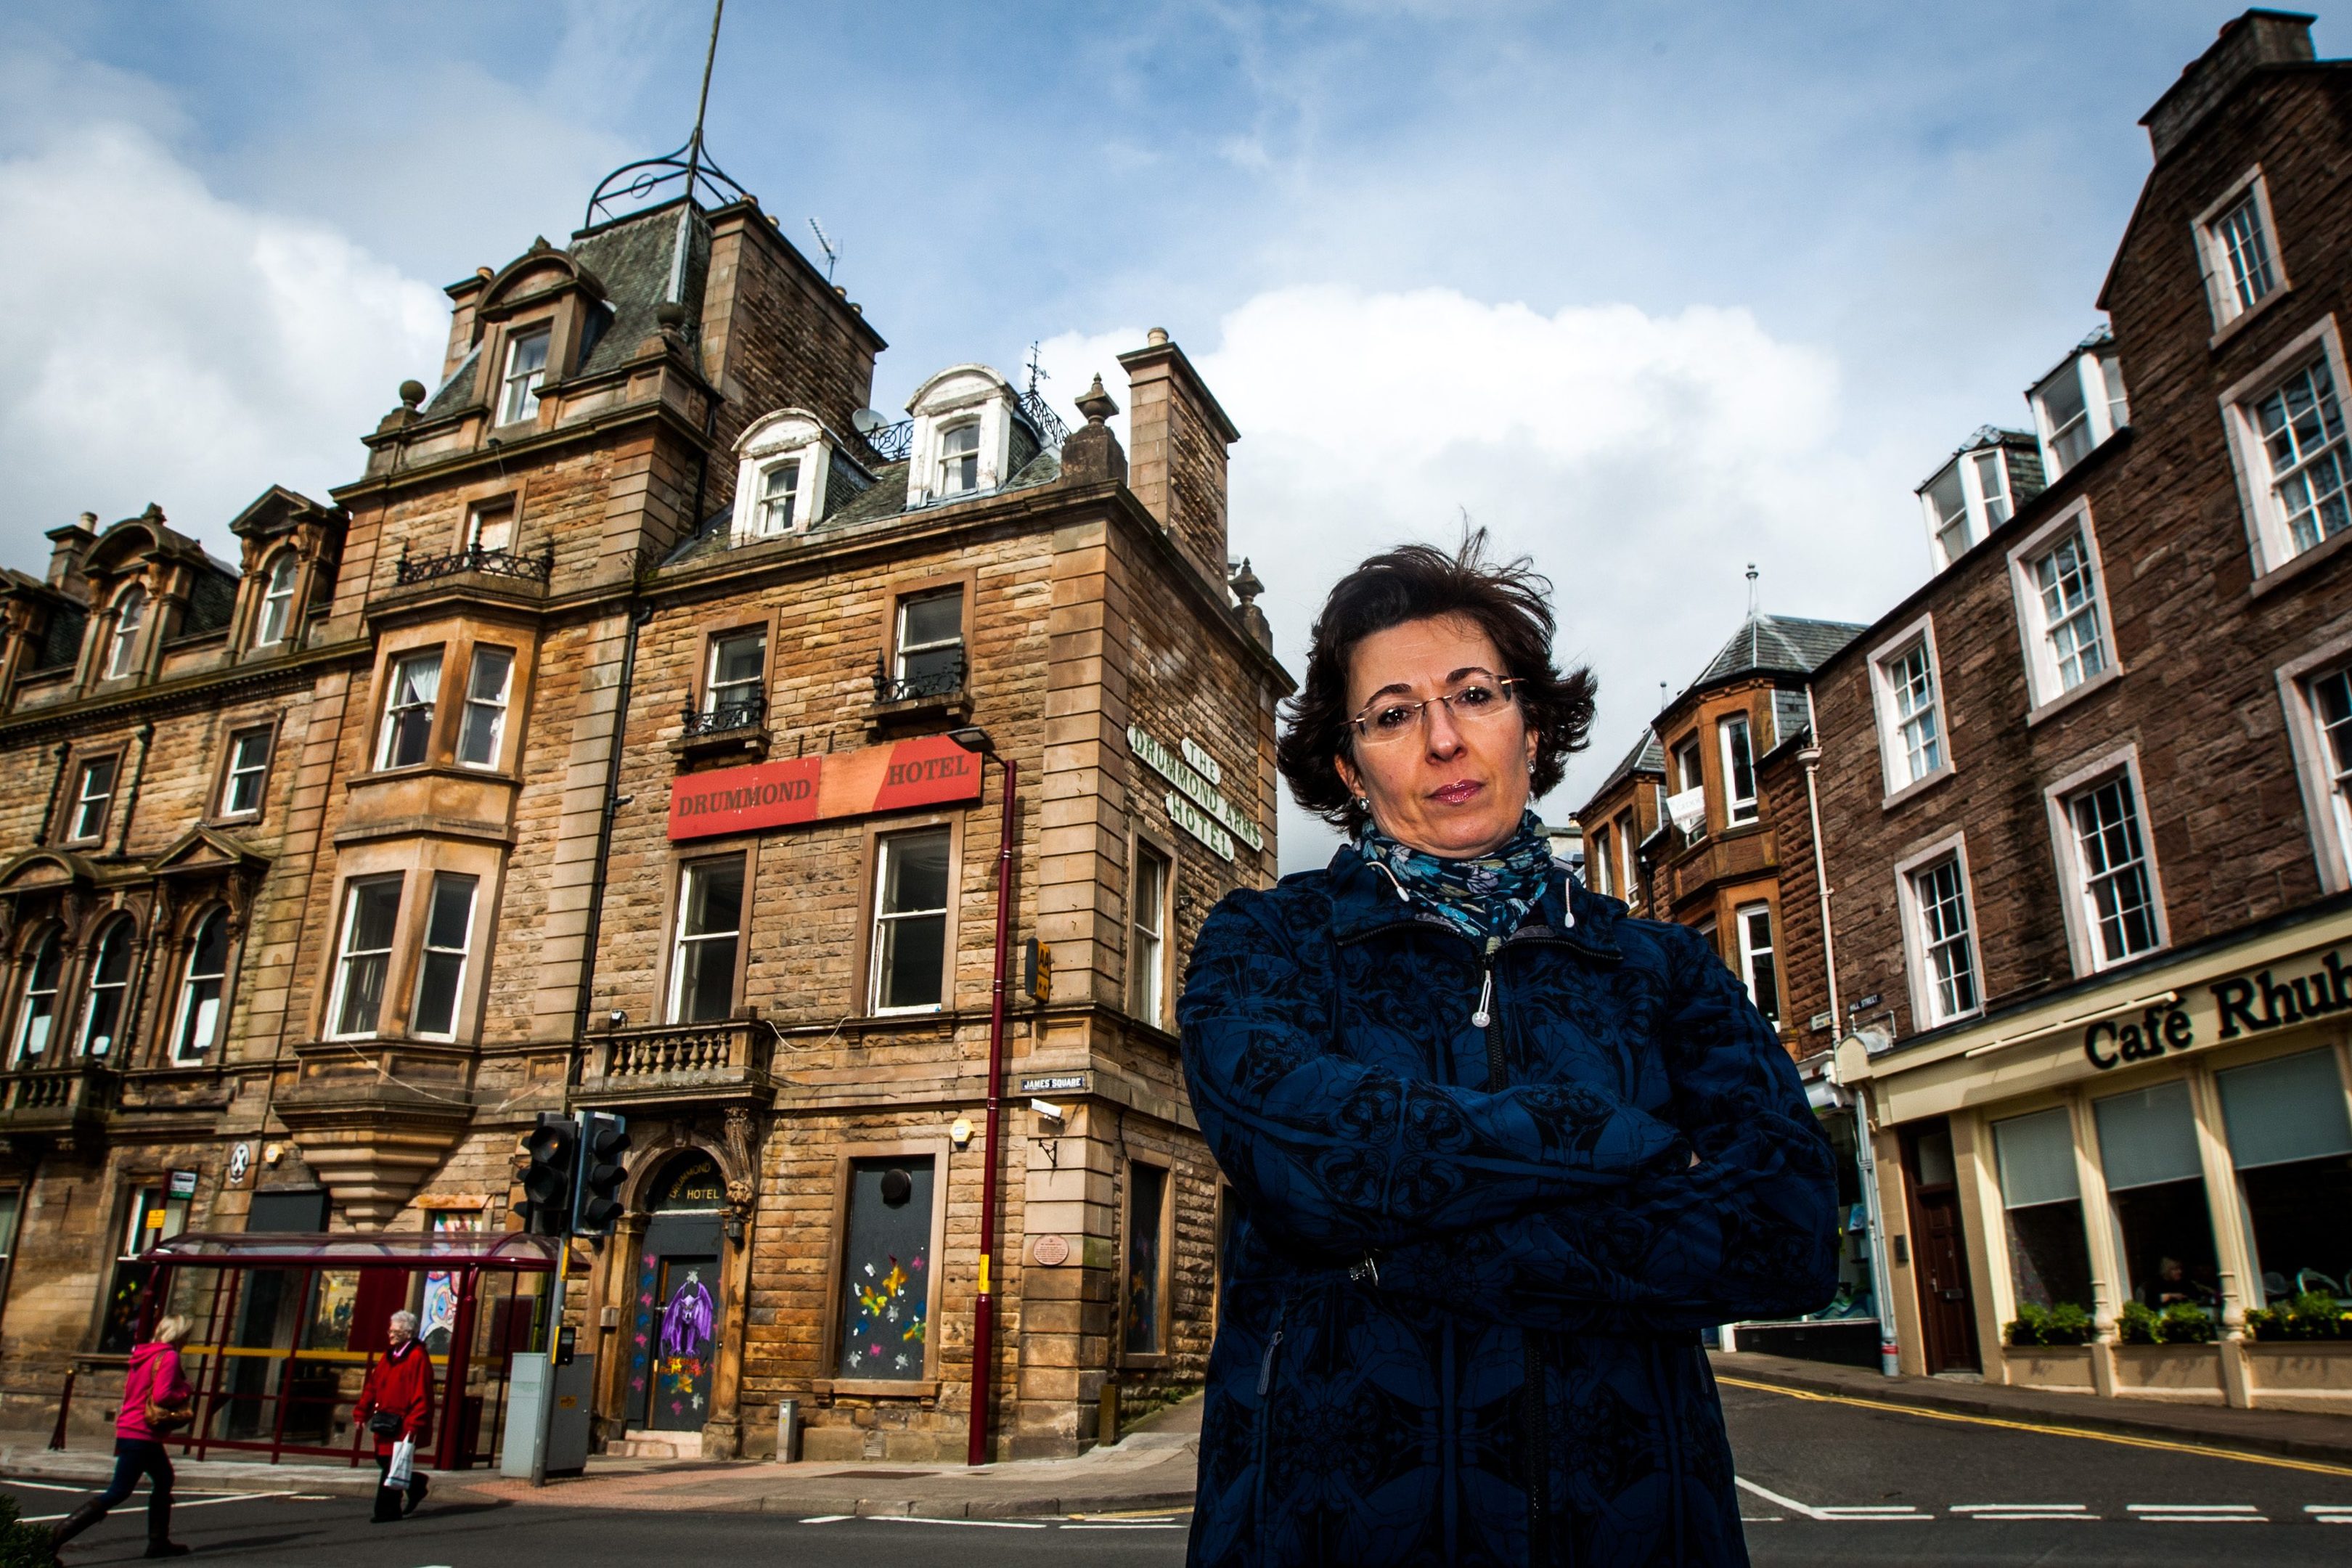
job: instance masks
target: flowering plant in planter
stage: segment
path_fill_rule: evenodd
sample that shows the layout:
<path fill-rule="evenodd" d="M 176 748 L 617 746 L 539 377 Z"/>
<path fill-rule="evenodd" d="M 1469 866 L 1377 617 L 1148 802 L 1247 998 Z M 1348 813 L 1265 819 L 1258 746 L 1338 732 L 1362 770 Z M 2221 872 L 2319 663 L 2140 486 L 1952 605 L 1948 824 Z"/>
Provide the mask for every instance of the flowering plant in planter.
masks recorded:
<path fill-rule="evenodd" d="M 2087 1343 L 2094 1337 L 2095 1324 L 2088 1311 L 2075 1303 L 2063 1302 L 2046 1308 L 2035 1303 L 2021 1303 L 2017 1317 L 2005 1326 L 2006 1342 L 2012 1346 L 2068 1346 Z"/>
<path fill-rule="evenodd" d="M 2218 1325 L 2210 1312 L 2195 1303 L 2174 1302 L 2159 1311 L 2137 1300 L 2126 1303 L 2117 1317 L 2117 1337 L 2120 1343 L 2137 1345 L 2209 1343 L 2218 1338 Z"/>
<path fill-rule="evenodd" d="M 2278 1305 L 2251 1310 L 2244 1314 L 2248 1335 L 2260 1342 L 2352 1339 L 2352 1311 L 2347 1311 L 2332 1295 L 2318 1291 L 2305 1291 Z"/>

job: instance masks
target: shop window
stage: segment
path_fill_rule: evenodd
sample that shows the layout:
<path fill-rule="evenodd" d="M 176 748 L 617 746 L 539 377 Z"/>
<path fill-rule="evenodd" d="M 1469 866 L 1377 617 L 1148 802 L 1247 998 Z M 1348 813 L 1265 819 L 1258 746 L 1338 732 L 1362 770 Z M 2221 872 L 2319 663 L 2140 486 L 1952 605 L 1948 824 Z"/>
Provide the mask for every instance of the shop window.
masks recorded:
<path fill-rule="evenodd" d="M 330 1011 L 332 1035 L 341 1037 L 372 1037 L 378 1029 L 403 886 L 403 873 L 354 880 L 348 884 L 334 997 Z"/>
<path fill-rule="evenodd" d="M 2240 1186 L 2254 1268 L 2267 1304 L 2311 1289 L 2350 1299 L 2352 1296 L 2352 1120 L 2347 1120 L 2344 1086 L 2332 1049 L 2323 1048 L 2216 1073 L 2231 1153 Z"/>
<path fill-rule="evenodd" d="M 83 1026 L 78 1055 L 104 1058 L 113 1049 L 125 1016 L 135 942 L 135 927 L 129 917 L 118 917 L 106 926 L 95 945 L 86 988 Z"/>
<path fill-rule="evenodd" d="M 70 841 L 82 842 L 101 838 L 108 820 L 120 758 L 108 755 L 85 762 L 79 771 L 70 831 L 68 836 Z"/>
<path fill-rule="evenodd" d="M 299 561 L 293 550 L 282 550 L 273 558 L 267 572 L 265 588 L 254 641 L 255 647 L 268 647 L 288 640 Z"/>
<path fill-rule="evenodd" d="M 1837 1184 L 1838 1281 L 1831 1304 L 1807 1316 L 1815 1320 L 1866 1319 L 1877 1316 L 1867 1197 L 1864 1191 L 1855 1120 L 1850 1113 L 1823 1111 L 1818 1121 L 1832 1147 Z"/>
<path fill-rule="evenodd" d="M 147 596 L 143 589 L 134 584 L 124 591 L 116 602 L 113 629 L 110 642 L 105 674 L 109 679 L 127 676 L 135 671 L 139 635 L 145 618 Z"/>
<path fill-rule="evenodd" d="M 2219 1269 L 2189 1084 L 2176 1080 L 2095 1100 L 2093 1106 L 2126 1296 L 2158 1310 L 2179 1301 L 2219 1310 Z"/>
<path fill-rule="evenodd" d="M 2067 1302 L 2089 1310 L 2094 1304 L 2084 1215 L 2069 1112 L 2063 1107 L 1991 1123 L 2004 1209 L 2011 1272 L 2016 1304 L 2050 1307 Z"/>
<path fill-rule="evenodd" d="M 442 658 L 439 648 L 435 648 L 397 658 L 392 664 L 381 731 L 376 767 L 383 769 L 418 765 L 427 761 Z"/>
<path fill-rule="evenodd" d="M 940 1005 L 945 993 L 945 942 L 950 876 L 950 832 L 943 826 L 887 836 L 878 841 L 875 919 L 870 949 L 872 973 L 869 1010 L 877 1014 L 932 1009 Z"/>
<path fill-rule="evenodd" d="M 200 1063 L 217 1042 L 229 947 L 228 916 L 226 909 L 215 909 L 199 923 L 186 961 L 173 1026 L 172 1059 L 177 1065 Z"/>
<path fill-rule="evenodd" d="M 1129 1354 L 1162 1354 L 1167 1289 L 1163 1234 L 1167 1215 L 1169 1174 L 1163 1168 L 1132 1162 L 1129 1168 L 1128 1268 L 1124 1294 L 1123 1348 Z"/>
<path fill-rule="evenodd" d="M 934 1163 L 930 1158 L 889 1156 L 852 1160 L 844 1228 L 840 1331 L 835 1375 L 851 1379 L 913 1381 L 926 1376 L 930 1288 Z"/>
<path fill-rule="evenodd" d="M 242 731 L 231 737 L 226 775 L 223 781 L 219 814 L 224 818 L 258 815 L 262 807 L 265 784 L 272 751 L 273 732 L 268 728 Z"/>
<path fill-rule="evenodd" d="M 722 1021 L 733 1013 L 735 979 L 741 940 L 745 865 L 741 856 L 688 863 L 682 870 L 669 991 L 669 1018 L 677 1024 Z"/>
<path fill-rule="evenodd" d="M 1168 894 L 1171 881 L 1169 858 L 1152 847 L 1138 844 L 1132 897 L 1129 959 L 1131 1010 L 1137 1016 L 1156 1026 L 1165 1026 L 1164 1007 Z"/>
<path fill-rule="evenodd" d="M 142 1187 L 133 1192 L 121 1247 L 110 1286 L 97 1351 L 100 1353 L 127 1354 L 135 1342 L 141 1300 L 155 1266 L 138 1260 L 145 1251 L 185 1231 L 191 1198 L 169 1195 L 164 1186 Z"/>
<path fill-rule="evenodd" d="M 52 924 L 33 945 L 20 999 L 12 1060 L 18 1065 L 38 1061 L 46 1053 L 55 1029 L 64 961 L 64 943 L 61 931 Z"/>
<path fill-rule="evenodd" d="M 514 657 L 511 649 L 479 646 L 472 656 L 457 760 L 463 766 L 494 770 L 499 763 Z"/>
<path fill-rule="evenodd" d="M 1733 825 L 1751 823 L 1759 818 L 1759 805 L 1749 724 L 1746 717 L 1733 717 L 1720 721 L 1718 731 L 1725 771 L 1727 822 Z"/>
<path fill-rule="evenodd" d="M 1757 904 L 1738 910 L 1735 919 L 1740 944 L 1740 973 L 1753 1004 L 1765 1017 L 1778 1023 L 1779 1003 L 1770 909 L 1768 905 Z"/>
<path fill-rule="evenodd" d="M 539 394 L 546 374 L 551 332 L 546 328 L 516 335 L 509 340 L 500 402 L 499 424 L 509 425 L 536 417 L 540 400 Z"/>
<path fill-rule="evenodd" d="M 763 697 L 765 630 L 753 628 L 724 633 L 710 639 L 703 709 L 704 727 L 714 731 L 760 724 L 765 712 Z"/>
<path fill-rule="evenodd" d="M 440 871 L 435 875 L 419 969 L 412 1029 L 418 1036 L 446 1039 L 455 1037 L 457 1014 L 467 970 L 478 878 Z"/>

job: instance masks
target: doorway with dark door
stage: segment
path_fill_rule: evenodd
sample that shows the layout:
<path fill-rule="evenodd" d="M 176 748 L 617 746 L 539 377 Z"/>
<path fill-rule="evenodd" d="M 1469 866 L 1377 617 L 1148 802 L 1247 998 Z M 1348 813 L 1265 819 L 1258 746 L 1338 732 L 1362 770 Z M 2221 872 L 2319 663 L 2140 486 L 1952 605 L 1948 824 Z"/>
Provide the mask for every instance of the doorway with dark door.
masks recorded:
<path fill-rule="evenodd" d="M 635 1315 L 626 1401 L 627 1423 L 632 1429 L 698 1434 L 709 1420 L 723 1306 L 722 1245 L 724 1184 L 713 1159 L 698 1152 L 683 1157 L 657 1179 L 635 1271 L 634 1303 Z"/>
<path fill-rule="evenodd" d="M 1925 1363 L 1928 1373 L 1980 1371 L 1971 1284 L 1969 1274 L 1953 1147 L 1948 1121 L 1938 1118 L 1902 1128 L 1901 1148 Z"/>

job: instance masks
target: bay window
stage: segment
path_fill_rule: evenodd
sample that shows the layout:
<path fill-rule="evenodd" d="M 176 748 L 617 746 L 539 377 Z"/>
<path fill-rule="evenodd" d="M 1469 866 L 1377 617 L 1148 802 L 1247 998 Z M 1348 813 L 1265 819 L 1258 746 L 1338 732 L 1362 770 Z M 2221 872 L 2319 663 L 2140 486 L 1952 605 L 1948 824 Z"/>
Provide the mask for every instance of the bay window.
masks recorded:
<path fill-rule="evenodd" d="M 499 766 L 514 655 L 511 649 L 478 646 L 472 655 L 457 759 L 462 766 L 493 769 Z"/>
<path fill-rule="evenodd" d="M 1779 1019 L 1779 997 L 1770 910 L 1768 905 L 1757 904 L 1739 909 L 1735 918 L 1740 948 L 1740 973 L 1751 1001 L 1765 1017 L 1777 1023 Z"/>
<path fill-rule="evenodd" d="M 378 1029 L 404 882 L 404 874 L 395 874 L 356 879 L 347 884 L 334 990 L 330 1009 L 330 1033 L 336 1037 L 372 1037 Z"/>
<path fill-rule="evenodd" d="M 436 648 L 397 657 L 391 664 L 380 735 L 376 767 L 385 769 L 423 764 L 430 758 L 430 743 L 442 658 L 441 649 Z"/>
<path fill-rule="evenodd" d="M 1759 815 L 1756 775 L 1748 720 L 1741 715 L 1722 720 L 1717 726 L 1723 759 L 1727 823 L 1735 826 L 1757 821 Z"/>

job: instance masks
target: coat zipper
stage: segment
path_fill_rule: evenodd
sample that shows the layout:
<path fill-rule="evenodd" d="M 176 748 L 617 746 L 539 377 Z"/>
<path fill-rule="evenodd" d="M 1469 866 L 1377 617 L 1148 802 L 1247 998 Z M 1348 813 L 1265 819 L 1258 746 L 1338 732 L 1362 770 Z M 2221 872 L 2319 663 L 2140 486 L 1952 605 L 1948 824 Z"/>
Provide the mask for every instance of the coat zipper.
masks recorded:
<path fill-rule="evenodd" d="M 1543 1568 L 1551 1559 L 1548 1538 L 1549 1429 L 1543 1351 L 1535 1330 L 1522 1330 L 1525 1388 L 1522 1437 L 1528 1478 L 1528 1561 L 1532 1568 Z M 1503 1030 L 1493 1005 L 1494 970 L 1499 942 L 1490 937 L 1484 960 L 1481 1000 L 1473 1022 L 1484 1030 L 1488 1068 L 1487 1092 L 1499 1092 L 1508 1081 Z"/>
<path fill-rule="evenodd" d="M 1266 1490 L 1271 1425 L 1270 1391 L 1278 1350 L 1282 1342 L 1290 1295 L 1286 1292 L 1279 1302 L 1274 1327 L 1262 1358 L 1257 1391 L 1260 1400 L 1257 1414 L 1255 1471 L 1255 1537 L 1260 1554 L 1264 1552 L 1270 1531 L 1266 1527 Z"/>

